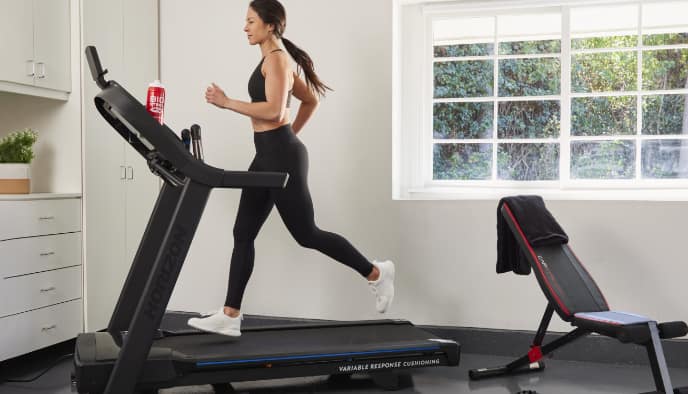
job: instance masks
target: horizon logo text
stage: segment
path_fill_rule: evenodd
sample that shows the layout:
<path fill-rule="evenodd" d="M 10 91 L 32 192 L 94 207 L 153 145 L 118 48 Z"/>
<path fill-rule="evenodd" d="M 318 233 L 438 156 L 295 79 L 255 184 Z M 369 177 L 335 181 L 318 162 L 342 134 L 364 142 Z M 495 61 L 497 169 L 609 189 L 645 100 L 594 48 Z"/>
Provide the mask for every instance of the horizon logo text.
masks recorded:
<path fill-rule="evenodd" d="M 164 293 L 169 292 L 173 284 L 172 277 L 177 266 L 182 253 L 182 244 L 186 241 L 187 231 L 181 227 L 175 227 L 172 237 L 172 241 L 165 253 L 162 262 L 163 265 L 156 279 L 150 299 L 145 308 L 144 313 L 149 319 L 154 320 L 158 317 L 156 311 L 163 312 L 161 305 L 165 297 Z"/>

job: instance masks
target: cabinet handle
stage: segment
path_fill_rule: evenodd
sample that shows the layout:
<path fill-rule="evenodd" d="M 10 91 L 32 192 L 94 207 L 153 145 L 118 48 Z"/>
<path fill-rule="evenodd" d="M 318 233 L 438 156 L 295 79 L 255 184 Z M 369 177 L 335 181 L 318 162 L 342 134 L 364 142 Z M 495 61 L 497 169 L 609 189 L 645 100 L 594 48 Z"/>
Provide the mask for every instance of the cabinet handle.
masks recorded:
<path fill-rule="evenodd" d="M 134 171 L 133 167 L 129 166 L 127 166 L 127 178 L 128 180 L 132 180 L 134 177 Z"/>
<path fill-rule="evenodd" d="M 43 332 L 51 330 L 56 328 L 58 326 L 55 324 L 51 324 L 53 325 L 43 327 L 41 330 Z"/>
<path fill-rule="evenodd" d="M 39 217 L 39 220 L 42 221 L 54 220 L 56 218 L 53 216 L 42 216 L 44 217 Z"/>
<path fill-rule="evenodd" d="M 27 66 L 26 68 L 27 76 L 32 77 L 36 76 L 35 75 L 35 64 L 33 60 L 26 60 Z"/>
<path fill-rule="evenodd" d="M 49 252 L 40 253 L 40 256 L 43 257 L 51 256 L 55 254 L 55 252 L 51 252 L 53 251 Z"/>
<path fill-rule="evenodd" d="M 35 63 L 39 66 L 38 77 L 40 79 L 44 79 L 46 76 L 46 70 L 45 63 L 41 62 L 37 62 L 39 63 Z"/>
<path fill-rule="evenodd" d="M 124 166 L 120 166 L 120 180 L 125 180 L 126 178 L 126 167 Z"/>
<path fill-rule="evenodd" d="M 47 292 L 56 290 L 57 289 L 53 286 L 50 287 L 41 289 L 40 290 L 41 293 L 45 293 Z"/>

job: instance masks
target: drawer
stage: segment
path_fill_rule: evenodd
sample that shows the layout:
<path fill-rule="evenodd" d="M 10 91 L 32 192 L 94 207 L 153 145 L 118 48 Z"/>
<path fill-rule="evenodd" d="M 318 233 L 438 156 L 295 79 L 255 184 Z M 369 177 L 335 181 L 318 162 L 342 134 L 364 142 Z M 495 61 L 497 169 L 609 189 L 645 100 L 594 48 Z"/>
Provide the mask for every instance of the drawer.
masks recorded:
<path fill-rule="evenodd" d="M 0 240 L 32 236 L 81 231 L 81 199 L 48 199 L 44 200 L 0 201 Z"/>
<path fill-rule="evenodd" d="M 72 266 L 81 264 L 81 233 L 70 233 L 0 241 L 0 279 Z"/>
<path fill-rule="evenodd" d="M 82 329 L 82 303 L 80 299 L 16 315 L 0 318 L 0 361 L 27 353 L 61 342 L 74 338 Z"/>
<path fill-rule="evenodd" d="M 82 281 L 81 266 L 75 267 L 67 268 L 5 279 L 0 282 L 0 299 L 4 301 L 0 305 L 0 316 L 6 316 L 82 297 Z"/>

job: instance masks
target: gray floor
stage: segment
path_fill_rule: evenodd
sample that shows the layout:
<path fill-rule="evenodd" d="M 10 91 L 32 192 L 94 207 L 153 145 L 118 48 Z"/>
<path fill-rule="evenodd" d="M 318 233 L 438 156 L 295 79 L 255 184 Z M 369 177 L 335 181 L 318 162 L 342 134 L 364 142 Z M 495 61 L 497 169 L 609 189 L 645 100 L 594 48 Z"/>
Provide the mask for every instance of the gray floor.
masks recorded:
<path fill-rule="evenodd" d="M 413 386 L 396 392 L 399 393 L 430 393 L 434 394 L 457 393 L 511 394 L 524 390 L 536 390 L 538 394 L 564 394 L 589 393 L 596 394 L 639 393 L 653 390 L 652 377 L 648 367 L 601 364 L 549 360 L 545 372 L 476 382 L 468 381 L 467 370 L 471 368 L 500 365 L 511 360 L 501 357 L 472 354 L 463 354 L 460 367 L 443 367 L 416 370 L 413 375 Z M 345 386 L 330 384 L 322 377 L 255 382 L 247 382 L 233 385 L 237 392 L 254 394 L 267 393 L 385 393 L 373 385 L 371 381 L 362 376 L 348 382 Z M 36 381 L 32 383 L 0 383 L 0 394 L 32 394 L 47 393 L 62 394 L 73 393 L 70 382 L 71 360 L 64 360 Z M 5 379 L 9 377 L 33 376 L 56 358 L 56 354 L 42 354 L 40 359 L 23 359 L 19 362 L 0 363 L 0 376 Z M 200 394 L 213 393 L 211 386 L 195 386 L 161 390 L 159 394 Z M 673 384 L 688 386 L 688 369 L 671 369 Z"/>

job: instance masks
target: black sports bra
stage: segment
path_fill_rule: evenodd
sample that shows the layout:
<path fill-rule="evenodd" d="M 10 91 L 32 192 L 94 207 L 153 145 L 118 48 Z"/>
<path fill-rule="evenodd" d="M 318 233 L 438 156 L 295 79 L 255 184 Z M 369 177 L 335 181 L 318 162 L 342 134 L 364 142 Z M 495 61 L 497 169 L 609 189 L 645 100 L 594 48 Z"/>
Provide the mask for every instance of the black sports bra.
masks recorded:
<path fill-rule="evenodd" d="M 261 68 L 265 59 L 264 57 L 258 65 L 252 74 L 249 80 L 248 87 L 248 91 L 252 102 L 266 102 L 267 100 L 265 93 L 265 79 L 261 72 Z M 290 107 L 291 96 L 292 94 L 292 90 L 289 90 L 287 99 L 286 108 Z M 281 51 L 283 49 L 276 49 L 271 52 Z"/>

